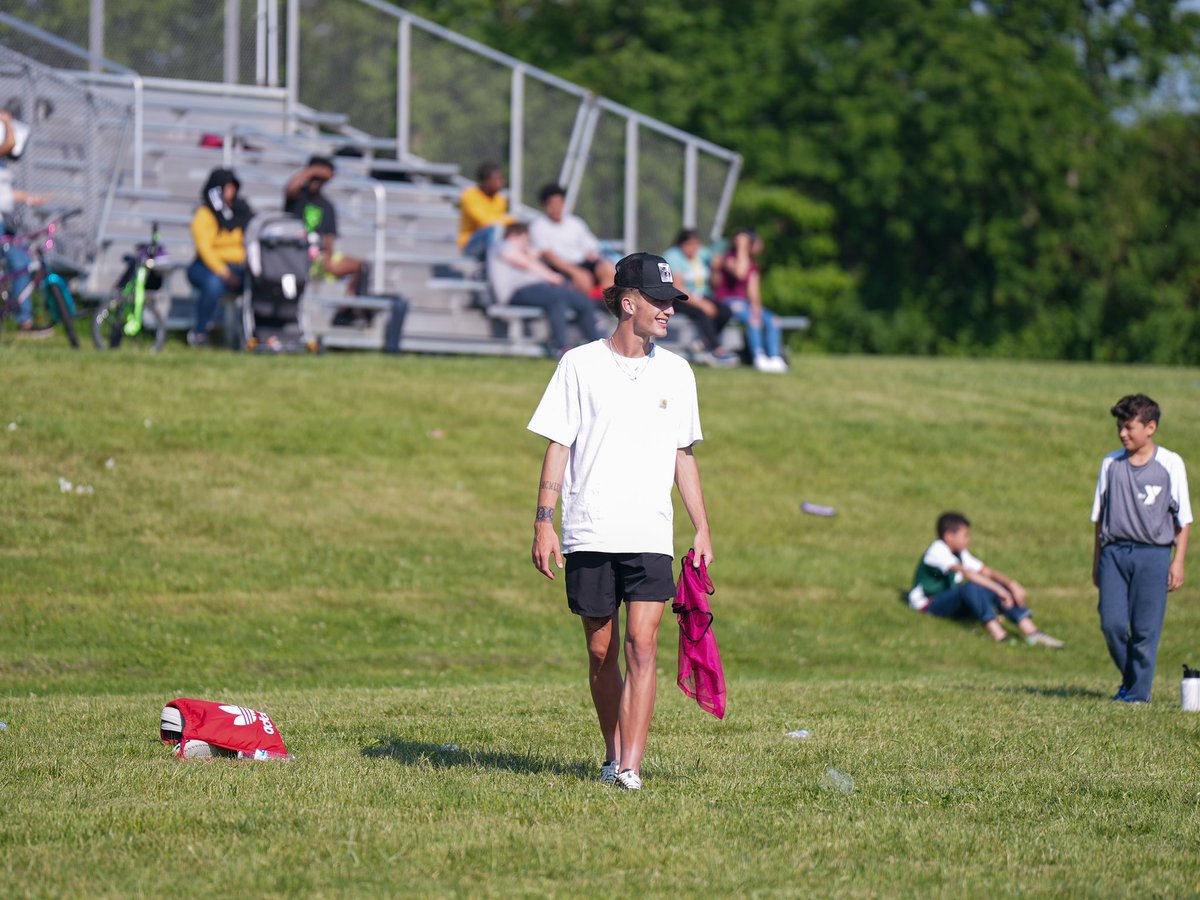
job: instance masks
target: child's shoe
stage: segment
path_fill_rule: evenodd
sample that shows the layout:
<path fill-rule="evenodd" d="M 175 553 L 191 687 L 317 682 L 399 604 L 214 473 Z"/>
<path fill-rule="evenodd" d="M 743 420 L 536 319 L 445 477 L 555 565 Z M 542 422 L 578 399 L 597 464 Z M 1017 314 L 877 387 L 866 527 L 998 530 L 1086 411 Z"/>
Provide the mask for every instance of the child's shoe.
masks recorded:
<path fill-rule="evenodd" d="M 1038 630 L 1026 637 L 1026 641 L 1030 646 L 1039 645 L 1052 649 L 1062 649 L 1065 645 L 1062 640 L 1055 638 L 1040 630 Z"/>

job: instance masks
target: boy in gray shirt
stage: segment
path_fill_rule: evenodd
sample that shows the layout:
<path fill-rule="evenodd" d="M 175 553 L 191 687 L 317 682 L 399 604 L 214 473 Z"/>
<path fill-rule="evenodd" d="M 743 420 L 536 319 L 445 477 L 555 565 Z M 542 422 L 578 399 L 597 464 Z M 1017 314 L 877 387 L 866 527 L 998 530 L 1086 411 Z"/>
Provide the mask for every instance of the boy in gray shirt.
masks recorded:
<path fill-rule="evenodd" d="M 1179 455 L 1153 442 L 1161 414 L 1159 406 L 1146 395 L 1125 395 L 1111 410 L 1124 449 L 1108 454 L 1102 461 L 1091 517 L 1095 525 L 1093 581 L 1098 588 L 1101 626 L 1111 656 L 1123 679 L 1113 700 L 1134 703 L 1149 702 L 1168 593 L 1183 585 L 1185 558 L 1192 517 L 1185 465 Z"/>

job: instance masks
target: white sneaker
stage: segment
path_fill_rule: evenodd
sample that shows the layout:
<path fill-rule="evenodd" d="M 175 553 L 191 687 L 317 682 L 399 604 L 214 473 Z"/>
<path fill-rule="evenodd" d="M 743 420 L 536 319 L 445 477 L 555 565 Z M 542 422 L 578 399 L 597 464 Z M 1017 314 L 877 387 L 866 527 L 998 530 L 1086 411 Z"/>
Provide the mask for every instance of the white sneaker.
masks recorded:
<path fill-rule="evenodd" d="M 613 760 L 604 763 L 601 768 L 598 779 L 602 784 L 610 785 L 616 782 L 619 769 L 619 761 Z"/>
<path fill-rule="evenodd" d="M 616 775 L 616 784 L 621 788 L 628 791 L 639 791 L 642 787 L 642 782 L 638 774 L 630 770 L 625 770 Z"/>
<path fill-rule="evenodd" d="M 1053 637 L 1042 631 L 1038 630 L 1026 638 L 1028 645 L 1040 645 L 1052 649 L 1064 649 L 1065 643 L 1061 640 Z"/>
<path fill-rule="evenodd" d="M 764 354 L 759 354 L 754 357 L 753 364 L 756 370 L 763 372 L 771 372 L 773 371 L 771 359 Z"/>
<path fill-rule="evenodd" d="M 781 356 L 770 357 L 769 361 L 772 367 L 771 371 L 778 373 L 786 373 L 789 369 L 786 360 Z"/>

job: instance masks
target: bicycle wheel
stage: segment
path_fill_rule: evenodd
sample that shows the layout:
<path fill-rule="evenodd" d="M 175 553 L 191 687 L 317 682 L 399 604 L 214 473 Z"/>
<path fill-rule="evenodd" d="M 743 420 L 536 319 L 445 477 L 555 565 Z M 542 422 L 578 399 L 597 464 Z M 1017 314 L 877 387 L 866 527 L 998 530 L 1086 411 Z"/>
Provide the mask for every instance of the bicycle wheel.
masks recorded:
<path fill-rule="evenodd" d="M 94 346 L 99 350 L 119 347 L 122 335 L 121 323 L 123 318 L 121 312 L 123 307 L 122 296 L 118 293 L 114 293 L 105 302 L 101 303 L 91 320 L 91 329 Z"/>
<path fill-rule="evenodd" d="M 63 328 L 72 347 L 78 349 L 79 341 L 71 314 L 70 306 L 63 295 L 61 285 L 54 283 L 49 283 L 47 288 L 51 296 Z"/>

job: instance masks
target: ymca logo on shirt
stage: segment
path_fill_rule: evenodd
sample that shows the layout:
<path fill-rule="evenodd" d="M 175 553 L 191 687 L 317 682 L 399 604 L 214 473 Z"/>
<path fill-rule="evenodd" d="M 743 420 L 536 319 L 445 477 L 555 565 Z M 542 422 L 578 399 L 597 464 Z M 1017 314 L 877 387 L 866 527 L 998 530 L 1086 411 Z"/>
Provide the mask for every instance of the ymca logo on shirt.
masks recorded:
<path fill-rule="evenodd" d="M 1154 485 L 1147 485 L 1145 489 L 1145 494 L 1139 495 L 1143 500 L 1144 506 L 1153 506 L 1157 498 L 1163 490 L 1162 486 Z"/>
<path fill-rule="evenodd" d="M 662 262 L 658 263 L 660 278 L 663 283 L 673 283 L 673 277 L 671 269 L 668 263 Z"/>

